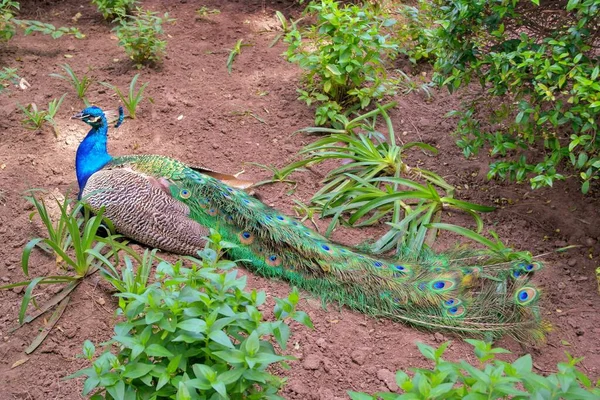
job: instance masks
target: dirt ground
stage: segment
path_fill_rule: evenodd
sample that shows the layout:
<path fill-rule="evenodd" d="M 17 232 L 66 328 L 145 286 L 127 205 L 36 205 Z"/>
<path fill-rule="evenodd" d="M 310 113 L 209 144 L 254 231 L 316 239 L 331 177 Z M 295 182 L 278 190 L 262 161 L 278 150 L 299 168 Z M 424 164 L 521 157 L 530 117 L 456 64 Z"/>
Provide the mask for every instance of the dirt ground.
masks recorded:
<path fill-rule="evenodd" d="M 313 112 L 296 99 L 299 70 L 282 58 L 283 44 L 268 48 L 276 33 L 275 9 L 296 16 L 300 10 L 291 0 L 165 1 L 143 1 L 144 8 L 169 13 L 177 22 L 164 28 L 169 35 L 166 60 L 160 69 L 140 69 L 140 82 L 149 82 L 144 101 L 137 120 L 126 120 L 121 129 L 109 131 L 109 151 L 116 155 L 158 153 L 233 174 L 245 168 L 244 178 L 259 180 L 269 177 L 267 172 L 243 163 L 252 162 L 282 166 L 293 160 L 297 150 L 314 139 L 292 132 L 313 124 Z M 443 117 L 446 112 L 459 106 L 462 97 L 439 91 L 429 102 L 419 93 L 397 97 L 398 107 L 392 111 L 394 125 L 402 141 L 422 141 L 436 146 L 441 153 L 432 159 L 417 152 L 413 160 L 422 162 L 459 187 L 459 199 L 501 207 L 485 217 L 486 226 L 515 248 L 542 254 L 571 243 L 582 246 L 567 253 L 545 256 L 546 268 L 534 278 L 544 292 L 544 316 L 555 326 L 546 343 L 526 350 L 512 340 L 502 340 L 497 344 L 511 350 L 514 358 L 525 351 L 532 352 L 537 373 L 552 373 L 558 362 L 566 360 L 565 352 L 586 357 L 580 367 L 593 379 L 600 377 L 600 301 L 594 270 L 600 263 L 598 192 L 582 197 L 577 182 L 558 183 L 554 189 L 531 191 L 528 186 L 486 181 L 486 156 L 466 162 L 450 135 L 454 122 Z M 23 280 L 20 258 L 24 244 L 42 233 L 28 218 L 32 209 L 22 196 L 31 187 L 73 192 L 75 188 L 74 158 L 77 146 L 88 127 L 68 118 L 83 106 L 66 82 L 49 77 L 49 73 L 62 73 L 61 64 L 68 62 L 79 75 L 91 67 L 94 78 L 126 87 L 137 70 L 128 61 L 111 30 L 88 0 L 22 1 L 22 18 L 38 19 L 58 25 L 71 25 L 75 14 L 82 13 L 76 25 L 88 36 L 83 40 L 19 35 L 0 48 L 0 65 L 20 68 L 18 73 L 32 85 L 28 90 L 13 88 L 0 101 L 0 284 Z M 430 365 L 415 348 L 418 340 L 435 346 L 446 338 L 387 321 L 378 320 L 332 305 L 325 309 L 307 294 L 300 304 L 316 325 L 313 330 L 294 324 L 290 353 L 298 358 L 284 374 L 290 380 L 281 394 L 288 399 L 347 399 L 346 390 L 374 391 L 392 388 L 394 371 Z M 86 338 L 98 344 L 111 336 L 116 303 L 107 287 L 96 275 L 78 288 L 63 316 L 44 343 L 22 365 L 11 368 L 44 325 L 44 319 L 10 334 L 16 322 L 23 292 L 19 290 L 0 291 L 0 397 L 4 399 L 79 399 L 83 380 L 61 380 L 86 364 L 77 357 Z M 319 186 L 320 179 L 319 171 L 295 174 L 299 186 L 293 194 L 282 184 L 261 187 L 258 191 L 264 202 L 292 214 L 293 198 L 306 202 Z M 24 129 L 16 105 L 34 102 L 42 106 L 68 92 L 57 117 L 60 134 L 56 139 L 49 129 L 39 134 Z M 284 296 L 291 290 L 286 283 L 263 279 L 243 270 L 251 287 L 263 289 L 270 295 Z M 90 100 L 108 110 L 119 105 L 113 94 L 97 83 L 89 91 Z M 54 260 L 38 252 L 31 261 L 32 275 L 46 275 L 55 272 Z M 333 238 L 349 245 L 368 239 L 370 230 L 337 231 Z M 455 337 L 446 358 L 474 360 L 469 346 Z M 235 61 L 231 76 L 225 66 L 229 51 L 239 38 L 250 44 Z M 222 11 L 208 20 L 196 20 L 195 10 L 204 5 Z M 40 290 L 39 302 L 57 292 L 55 287 Z M 442 237 L 441 246 L 451 245 L 454 239 Z"/>

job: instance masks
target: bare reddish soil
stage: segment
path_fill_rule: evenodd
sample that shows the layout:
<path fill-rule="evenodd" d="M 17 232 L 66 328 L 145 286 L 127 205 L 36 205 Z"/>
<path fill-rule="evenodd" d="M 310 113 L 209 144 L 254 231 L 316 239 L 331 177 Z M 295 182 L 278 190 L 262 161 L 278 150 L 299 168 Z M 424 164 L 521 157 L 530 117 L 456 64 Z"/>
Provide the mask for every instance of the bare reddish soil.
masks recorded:
<path fill-rule="evenodd" d="M 300 71 L 281 57 L 285 45 L 268 48 L 276 33 L 275 9 L 296 16 L 300 11 L 292 1 L 149 1 L 142 2 L 145 8 L 168 13 L 178 21 L 165 27 L 169 36 L 166 60 L 160 69 L 142 69 L 140 82 L 150 82 L 146 94 L 153 102 L 143 101 L 137 120 L 127 120 L 120 129 L 111 131 L 109 146 L 113 155 L 159 153 L 233 174 L 245 168 L 244 177 L 257 181 L 269 177 L 265 171 L 243 164 L 250 161 L 281 166 L 294 159 L 295 153 L 314 138 L 292 133 L 313 123 L 313 112 L 295 98 Z M 436 146 L 441 154 L 432 158 L 416 152 L 411 161 L 423 163 L 460 188 L 460 199 L 501 207 L 485 217 L 486 224 L 513 247 L 541 254 L 571 243 L 583 246 L 563 254 L 546 256 L 546 268 L 534 278 L 544 291 L 544 316 L 555 326 L 546 343 L 525 349 L 511 339 L 498 342 L 518 355 L 531 351 L 538 373 L 551 373 L 566 357 L 564 352 L 586 357 L 580 367 L 592 378 L 600 377 L 600 303 L 594 270 L 599 264 L 600 224 L 597 193 L 583 198 L 576 182 L 560 183 L 552 190 L 531 191 L 527 186 L 485 181 L 487 157 L 466 161 L 452 139 L 453 122 L 444 118 L 446 112 L 460 105 L 461 97 L 438 91 L 430 102 L 417 93 L 395 99 L 400 103 L 391 116 L 402 141 L 423 141 Z M 59 66 L 67 61 L 79 75 L 91 67 L 94 78 L 126 87 L 137 71 L 128 61 L 110 28 L 88 1 L 22 1 L 22 18 L 39 19 L 59 25 L 72 25 L 75 14 L 83 14 L 76 24 L 88 37 L 84 40 L 65 38 L 56 41 L 44 36 L 17 36 L 1 49 L 0 64 L 19 68 L 19 72 L 32 86 L 26 90 L 15 88 L 0 98 L 0 284 L 23 280 L 19 255 L 29 239 L 42 234 L 39 223 L 28 221 L 32 207 L 23 199 L 23 191 L 33 188 L 74 192 L 75 187 L 74 160 L 76 148 L 88 128 L 68 118 L 83 106 L 66 82 L 49 77 L 49 73 L 63 73 Z M 376 391 L 394 387 L 393 371 L 429 365 L 414 345 L 418 340 L 435 346 L 446 339 L 441 335 L 418 331 L 390 321 L 376 320 L 334 305 L 325 309 L 307 293 L 299 306 L 310 314 L 316 330 L 294 325 L 290 353 L 298 358 L 289 370 L 280 373 L 290 378 L 282 394 L 286 399 L 347 399 L 346 390 Z M 0 291 L 0 397 L 4 399 L 80 399 L 83 379 L 63 381 L 63 377 L 87 365 L 77 357 L 86 338 L 97 344 L 111 337 L 116 303 L 107 285 L 96 275 L 77 289 L 62 318 L 45 341 L 22 365 L 11 368 L 47 321 L 41 319 L 12 333 L 8 330 L 16 324 L 23 290 Z M 320 176 L 313 171 L 294 175 L 299 184 L 293 195 L 285 185 L 262 186 L 257 192 L 266 203 L 292 214 L 293 198 L 306 202 L 319 186 Z M 16 103 L 45 105 L 64 93 L 68 93 L 57 118 L 60 132 L 57 139 L 49 129 L 39 134 L 23 129 Z M 269 295 L 286 296 L 290 289 L 287 283 L 262 279 L 242 269 L 251 287 L 265 290 Z M 89 100 L 107 109 L 118 105 L 113 93 L 96 83 L 89 92 Z M 32 275 L 54 274 L 55 261 L 40 252 L 31 259 Z M 453 337 L 447 358 L 474 361 L 470 346 Z M 353 245 L 369 238 L 372 229 L 335 232 L 335 240 Z M 250 44 L 235 61 L 231 76 L 224 68 L 229 51 L 239 38 Z M 207 20 L 196 20 L 195 10 L 202 6 L 222 10 Z M 40 289 L 40 303 L 58 291 L 56 287 Z M 455 238 L 442 236 L 440 246 L 453 245 Z M 248 115 L 251 111 L 265 123 Z"/>

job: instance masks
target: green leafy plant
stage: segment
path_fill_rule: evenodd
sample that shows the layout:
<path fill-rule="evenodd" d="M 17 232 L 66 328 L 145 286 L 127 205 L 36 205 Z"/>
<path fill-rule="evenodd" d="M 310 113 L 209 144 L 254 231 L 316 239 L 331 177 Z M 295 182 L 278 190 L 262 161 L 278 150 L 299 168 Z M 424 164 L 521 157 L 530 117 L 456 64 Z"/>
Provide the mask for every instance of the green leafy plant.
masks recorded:
<path fill-rule="evenodd" d="M 43 126 L 47 112 L 43 110 L 38 110 L 36 103 L 32 103 L 27 106 L 18 105 L 25 117 L 21 122 L 26 129 L 35 130 L 39 130 Z"/>
<path fill-rule="evenodd" d="M 329 235 L 339 223 L 355 226 L 366 226 L 385 220 L 391 228 L 370 247 L 372 252 L 383 253 L 396 248 L 396 252 L 406 252 L 410 255 L 419 255 L 424 245 L 432 245 L 439 229 L 447 229 L 450 225 L 431 225 L 441 221 L 445 211 L 456 210 L 472 216 L 478 232 L 483 229 L 483 222 L 478 213 L 494 211 L 494 208 L 455 199 L 455 189 L 437 174 L 431 171 L 408 165 L 404 159 L 407 151 L 416 149 L 436 155 L 437 149 L 424 143 L 414 142 L 397 145 L 394 128 L 385 108 L 391 108 L 392 103 L 344 123 L 345 129 L 309 128 L 302 131 L 313 133 L 322 132 L 329 135 L 306 146 L 300 153 L 303 159 L 283 169 L 289 174 L 295 169 L 308 165 L 314 165 L 329 160 L 341 161 L 341 165 L 328 172 L 324 180 L 325 185 L 312 197 L 311 203 L 317 207 L 322 217 L 332 217 L 325 235 Z M 382 116 L 388 131 L 384 134 L 376 130 L 378 116 Z M 454 231 L 464 236 L 464 231 Z"/>
<path fill-rule="evenodd" d="M 51 24 L 38 21 L 34 20 L 16 20 L 15 18 L 14 22 L 24 29 L 24 34 L 27 35 L 34 33 L 41 33 L 46 35 L 50 35 L 53 39 L 57 39 L 65 35 L 72 35 L 78 39 L 82 39 L 86 36 L 80 32 L 78 28 L 72 27 L 58 27 L 58 28 Z"/>
<path fill-rule="evenodd" d="M 292 207 L 294 211 L 302 223 L 303 222 L 309 219 L 318 233 L 320 230 L 314 218 L 318 216 L 319 208 L 318 206 L 314 206 L 308 205 L 296 199 L 293 200 L 296 205 Z"/>
<path fill-rule="evenodd" d="M 52 221 L 44 200 L 38 200 L 35 196 L 26 197 L 35 206 L 36 211 L 30 215 L 30 219 L 37 213 L 47 231 L 47 238 L 36 238 L 29 241 L 23 250 L 22 259 L 22 268 L 25 276 L 29 276 L 29 262 L 32 250 L 36 247 L 44 251 L 55 254 L 57 265 L 72 268 L 74 276 L 37 278 L 30 282 L 20 282 L 21 286 L 28 284 L 26 293 L 31 291 L 38 284 L 46 284 L 54 280 L 76 281 L 88 276 L 96 270 L 101 263 L 110 264 L 107 258 L 99 252 L 106 246 L 107 240 L 99 237 L 99 232 L 104 230 L 110 235 L 112 225 L 103 216 L 102 209 L 94 215 L 80 202 L 72 203 L 67 197 L 63 201 L 55 200 L 61 213 L 56 221 Z M 19 318 L 20 322 L 23 321 L 25 309 L 22 309 Z M 27 296 L 24 296 L 23 303 L 27 305 Z"/>
<path fill-rule="evenodd" d="M 265 321 L 258 308 L 264 305 L 267 295 L 263 292 L 245 292 L 245 278 L 238 277 L 234 262 L 221 260 L 220 255 L 233 244 L 222 242 L 219 233 L 212 231 L 207 246 L 199 255 L 202 260 L 194 260 L 189 268 L 181 260 L 173 264 L 163 261 L 156 267 L 156 281 L 148 286 L 138 284 L 133 291 L 126 285 L 115 286 L 119 290 L 120 308 L 116 311 L 126 319 L 115 326 L 115 335 L 107 345 L 116 346 L 117 354 L 113 354 L 107 349 L 94 361 L 95 347 L 89 340 L 84 345 L 84 356 L 93 366 L 77 372 L 69 377 L 87 376 L 83 391 L 84 396 L 98 389 L 94 398 L 213 399 L 280 399 L 276 394 L 283 381 L 266 370 L 271 365 L 281 363 L 293 358 L 278 354 L 268 338 L 273 338 L 284 351 L 290 335 L 290 329 L 285 320 L 292 319 L 313 327 L 306 313 L 295 310 L 300 297 L 296 289 L 286 299 L 275 299 L 274 321 Z"/>
<path fill-rule="evenodd" d="M 233 49 L 231 49 L 226 63 L 226 66 L 229 74 L 231 74 L 233 65 L 233 63 L 238 55 L 240 55 L 243 47 L 253 46 L 250 44 L 243 44 L 243 39 L 239 39 Z"/>
<path fill-rule="evenodd" d="M 128 112 L 128 116 L 135 120 L 136 116 L 137 107 L 144 97 L 143 96 L 144 91 L 150 82 L 143 83 L 140 88 L 136 91 L 135 87 L 140 74 L 136 74 L 133 78 L 130 83 L 129 88 L 127 95 L 124 94 L 118 86 L 104 82 L 100 82 L 102 85 L 112 89 L 123 103 Z"/>
<path fill-rule="evenodd" d="M 161 38 L 165 35 L 162 25 L 166 22 L 173 22 L 176 20 L 169 17 L 167 12 L 161 17 L 157 16 L 158 13 L 145 10 L 138 7 L 134 15 L 121 19 L 118 26 L 114 28 L 120 44 L 139 69 L 143 64 L 155 64 L 161 61 L 164 55 L 167 42 Z"/>
<path fill-rule="evenodd" d="M 18 105 L 25 117 L 22 121 L 23 126 L 27 129 L 34 130 L 40 130 L 46 122 L 53 127 L 54 135 L 58 138 L 58 130 L 54 118 L 63 101 L 66 94 L 64 94 L 58 99 L 54 99 L 49 102 L 47 110 L 40 110 L 35 103 L 32 103 L 27 106 Z"/>
<path fill-rule="evenodd" d="M 415 6 L 403 5 L 397 10 L 401 17 L 397 37 L 400 43 L 399 52 L 407 56 L 412 63 L 417 63 L 425 61 L 434 61 L 436 53 L 436 44 L 434 40 L 432 31 L 435 27 L 435 21 L 433 20 L 432 7 L 437 6 L 436 2 L 419 0 Z"/>
<path fill-rule="evenodd" d="M 211 9 L 205 6 L 203 6 L 196 10 L 196 15 L 200 18 L 205 18 L 209 16 L 210 15 L 216 15 L 220 14 L 220 10 L 218 9 Z"/>
<path fill-rule="evenodd" d="M 306 30 L 300 30 L 294 25 L 290 27 L 291 31 L 287 34 L 284 41 L 289 45 L 286 54 L 288 60 L 299 65 L 305 72 L 303 76 L 304 88 L 298 91 L 301 95 L 299 99 L 305 101 L 309 106 L 314 103 L 318 105 L 315 122 L 317 126 L 337 122 L 337 115 L 349 108 L 365 108 L 375 99 L 381 99 L 384 95 L 393 93 L 395 85 L 388 79 L 385 67 L 386 60 L 394 56 L 398 49 L 396 45 L 385 32 L 395 23 L 394 19 L 381 16 L 381 10 L 375 12 L 368 6 L 346 5 L 340 6 L 338 1 L 329 0 L 311 2 L 307 8 L 307 12 L 316 13 L 317 24 Z"/>
<path fill-rule="evenodd" d="M 158 259 L 156 255 L 157 249 L 151 250 L 146 250 L 141 258 L 134 258 L 140 263 L 135 270 L 133 266 L 132 259 L 126 255 L 124 257 L 125 264 L 120 273 L 115 264 L 107 264 L 99 268 L 102 275 L 118 292 L 122 293 L 141 294 L 147 289 L 151 271 L 155 260 Z M 126 308 L 126 302 L 124 298 L 120 296 L 119 301 L 120 308 Z M 109 243 L 113 242 L 109 238 Z"/>
<path fill-rule="evenodd" d="M 305 165 L 305 162 L 301 161 L 300 162 L 291 164 L 283 168 L 279 169 L 274 166 L 270 165 L 266 165 L 258 163 L 250 162 L 247 164 L 253 165 L 260 168 L 270 172 L 273 174 L 271 179 L 264 180 L 254 183 L 253 187 L 261 186 L 266 184 L 279 183 L 286 183 L 292 185 L 294 189 L 297 185 L 296 181 L 294 181 L 287 178 L 291 173 L 295 172 L 300 168 Z"/>
<path fill-rule="evenodd" d="M 567 353 L 568 362 L 564 362 L 557 365 L 558 372 L 545 377 L 532 372 L 533 363 L 531 355 L 527 354 L 510 363 L 496 359 L 496 355 L 510 352 L 501 348 L 492 348 L 491 344 L 482 341 L 466 339 L 474 348 L 474 352 L 481 366 L 477 368 L 464 361 L 454 362 L 445 361 L 442 357 L 450 342 L 446 342 L 436 349 L 423 343 L 417 343 L 420 352 L 428 359 L 434 361 L 435 365 L 433 369 L 411 368 L 415 375 L 411 377 L 401 370 L 396 373 L 396 382 L 404 393 L 400 394 L 385 392 L 379 392 L 372 396 L 364 393 L 349 391 L 350 399 L 355 400 L 396 400 L 407 399 L 422 400 L 501 399 L 591 400 L 600 397 L 600 380 L 594 385 L 584 373 L 575 367 L 584 358 L 573 358 Z"/>
<path fill-rule="evenodd" d="M 92 83 L 93 83 L 93 79 L 84 74 L 80 79 L 68 64 L 65 64 L 60 67 L 62 67 L 66 74 L 67 75 L 63 75 L 54 73 L 49 75 L 52 77 L 58 78 L 63 80 L 69 82 L 76 92 L 78 97 L 83 100 L 87 107 L 89 103 L 85 96 L 87 91 Z"/>
<path fill-rule="evenodd" d="M 17 69 L 15 68 L 4 67 L 4 68 L 0 70 L 0 94 L 1 94 L 9 90 L 7 88 L 11 85 L 16 85 L 20 78 L 17 73 Z"/>
<path fill-rule="evenodd" d="M 516 2 L 476 0 L 447 1 L 440 0 L 433 2 L 421 1 L 421 5 L 431 3 L 421 16 L 426 19 L 437 21 L 433 27 L 423 23 L 424 32 L 435 59 L 433 82 L 452 91 L 468 86 L 472 80 L 478 80 L 486 92 L 485 96 L 465 105 L 465 109 L 450 115 L 460 117 L 456 133 L 458 144 L 467 156 L 475 155 L 485 147 L 496 159 L 490 166 L 488 177 L 529 183 L 534 189 L 553 185 L 556 180 L 578 177 L 582 183 L 582 193 L 588 193 L 592 183 L 600 178 L 600 138 L 598 134 L 600 115 L 600 67 L 595 49 L 600 3 L 592 0 L 569 0 L 556 6 L 533 0 Z M 551 10 L 555 18 L 539 18 L 540 13 Z M 500 102 L 499 112 L 488 115 L 478 110 L 497 109 Z"/>
<path fill-rule="evenodd" d="M 15 16 L 21 6 L 18 2 L 10 0 L 0 0 L 0 39 L 4 41 L 10 40 L 16 33 L 16 24 L 14 20 Z"/>
<path fill-rule="evenodd" d="M 423 92 L 428 100 L 432 98 L 433 94 L 431 90 L 433 83 L 425 79 L 423 75 L 419 75 L 418 77 L 411 77 L 404 72 L 400 70 L 395 71 L 400 75 L 395 81 L 402 94 L 408 94 L 414 92 Z"/>
<path fill-rule="evenodd" d="M 275 15 L 280 24 L 282 31 L 281 33 L 277 34 L 269 46 L 269 47 L 273 47 L 284 37 L 291 32 L 297 29 L 297 24 L 305 18 L 300 18 L 294 21 L 290 19 L 288 22 L 287 18 L 280 11 L 276 11 Z"/>
<path fill-rule="evenodd" d="M 130 13 L 134 6 L 138 2 L 135 0 L 92 0 L 92 4 L 96 5 L 99 11 L 102 15 L 105 20 L 112 21 L 116 19 L 121 19 L 126 17 Z"/>
<path fill-rule="evenodd" d="M 15 17 L 20 8 L 19 2 L 11 0 L 0 0 L 0 40 L 7 41 L 11 39 L 17 32 L 17 27 L 23 28 L 25 36 L 35 32 L 49 35 L 53 38 L 56 39 L 66 34 L 75 36 L 80 39 L 86 37 L 77 28 L 71 27 L 61 27 L 57 28 L 53 25 L 33 20 L 20 20 Z"/>
<path fill-rule="evenodd" d="M 33 239 L 28 242 L 23 249 L 21 265 L 25 277 L 30 278 L 29 262 L 32 251 L 37 248 L 54 255 L 57 266 L 66 268 L 73 272 L 66 274 L 36 277 L 25 281 L 8 284 L 0 287 L 0 289 L 7 289 L 26 286 L 19 314 L 19 324 L 29 323 L 53 307 L 60 303 L 52 318 L 53 322 L 48 329 L 44 330 L 25 352 L 31 353 L 44 339 L 53 325 L 60 317 L 69 300 L 69 295 L 80 283 L 84 279 L 97 271 L 102 264 L 114 267 L 110 260 L 111 256 L 116 256 L 118 251 L 126 247 L 122 244 L 117 244 L 114 240 L 117 236 L 110 236 L 111 226 L 110 222 L 103 217 L 103 210 L 98 211 L 94 217 L 82 202 L 72 202 L 66 196 L 63 200 L 55 199 L 56 204 L 60 213 L 54 222 L 44 200 L 33 195 L 25 198 L 34 205 L 35 211 L 31 213 L 30 218 L 38 214 L 46 230 L 47 236 Z M 34 299 L 33 292 L 38 285 L 47 285 L 49 284 L 65 284 L 64 289 L 48 301 L 35 314 L 25 317 L 28 307 L 31 302 L 38 308 L 37 304 Z M 107 239 L 98 236 L 101 231 L 106 231 L 109 235 Z"/>

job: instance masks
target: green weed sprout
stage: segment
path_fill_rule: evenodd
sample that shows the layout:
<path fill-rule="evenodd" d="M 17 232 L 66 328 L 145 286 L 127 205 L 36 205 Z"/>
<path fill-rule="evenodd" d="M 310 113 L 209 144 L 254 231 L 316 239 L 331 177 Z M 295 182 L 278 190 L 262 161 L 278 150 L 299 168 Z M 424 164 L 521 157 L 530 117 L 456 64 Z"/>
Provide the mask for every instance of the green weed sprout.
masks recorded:
<path fill-rule="evenodd" d="M 210 15 L 216 15 L 220 14 L 220 10 L 218 9 L 210 9 L 205 6 L 203 6 L 196 10 L 196 13 L 199 18 L 205 18 Z"/>
<path fill-rule="evenodd" d="M 8 91 L 8 87 L 13 84 L 17 84 L 20 78 L 17 73 L 17 69 L 15 68 L 4 67 L 4 68 L 0 70 L 0 94 L 4 93 L 4 92 Z"/>
<path fill-rule="evenodd" d="M 124 104 L 130 118 L 135 119 L 136 115 L 137 107 L 144 97 L 143 96 L 144 91 L 149 83 L 147 82 L 141 85 L 141 87 L 136 91 L 135 87 L 140 74 L 136 74 L 130 83 L 128 93 L 126 94 L 123 93 L 120 88 L 115 85 L 110 84 L 106 82 L 99 82 L 104 86 L 109 88 L 113 90 Z"/>
<path fill-rule="evenodd" d="M 32 130 L 40 130 L 46 122 L 53 127 L 54 135 L 58 138 L 58 129 L 54 118 L 58 111 L 66 95 L 65 93 L 58 99 L 54 99 L 49 102 L 47 110 L 38 109 L 37 104 L 32 103 L 27 106 L 18 105 L 25 117 L 22 121 L 23 126 L 27 129 Z"/>
<path fill-rule="evenodd" d="M 244 47 L 253 46 L 250 44 L 243 44 L 243 39 L 239 39 L 233 49 L 231 49 L 226 65 L 229 74 L 233 73 L 232 72 L 233 63 L 236 57 L 241 54 L 242 48 Z"/>
<path fill-rule="evenodd" d="M 103 264 L 114 268 L 113 262 L 109 260 L 113 255 L 118 264 L 117 252 L 124 249 L 133 254 L 124 245 L 114 240 L 121 236 L 109 236 L 112 230 L 112 224 L 103 217 L 103 210 L 98 211 L 93 217 L 81 201 L 71 202 L 66 195 L 63 201 L 55 200 L 61 215 L 54 222 L 44 200 L 32 195 L 25 198 L 35 206 L 35 211 L 30 214 L 31 219 L 37 213 L 46 229 L 46 236 L 33 239 L 26 244 L 23 250 L 21 264 L 23 273 L 28 280 L 1 286 L 0 289 L 8 289 L 16 287 L 26 287 L 24 293 L 19 314 L 19 324 L 29 323 L 53 307 L 60 304 L 51 319 L 50 328 L 44 330 L 25 352 L 31 353 L 44 339 L 53 325 L 60 317 L 69 300 L 70 293 L 78 286 L 81 281 L 95 272 Z M 71 271 L 70 273 L 37 277 L 30 280 L 30 260 L 31 254 L 36 247 L 53 255 L 56 261 L 57 266 Z M 26 317 L 27 309 L 30 303 L 35 303 L 33 292 L 38 285 L 65 284 L 64 289 L 48 301 L 34 314 Z M 107 231 L 109 235 L 106 239 L 99 236 L 100 231 Z"/>
<path fill-rule="evenodd" d="M 66 75 L 57 74 L 54 73 L 49 76 L 61 79 L 70 83 L 75 90 L 79 98 L 84 101 L 85 105 L 88 107 L 89 103 L 85 96 L 88 89 L 93 82 L 93 79 L 84 74 L 80 79 L 68 64 L 65 64 L 61 66 L 66 73 Z"/>

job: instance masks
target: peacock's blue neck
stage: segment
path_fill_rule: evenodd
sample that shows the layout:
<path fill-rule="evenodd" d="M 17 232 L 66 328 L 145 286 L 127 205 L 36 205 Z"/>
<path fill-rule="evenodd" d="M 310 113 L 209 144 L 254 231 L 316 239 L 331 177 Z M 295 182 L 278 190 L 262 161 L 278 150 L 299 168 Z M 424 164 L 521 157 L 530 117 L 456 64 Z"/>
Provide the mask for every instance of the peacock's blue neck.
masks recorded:
<path fill-rule="evenodd" d="M 76 155 L 76 173 L 79 187 L 80 196 L 90 176 L 104 167 L 112 158 L 107 151 L 107 135 L 108 125 L 105 117 L 102 117 L 102 125 L 93 127 L 79 146 Z"/>

